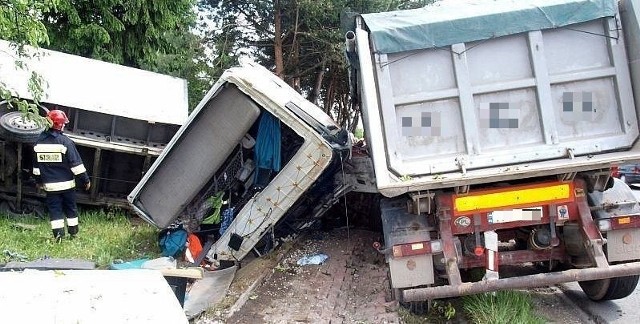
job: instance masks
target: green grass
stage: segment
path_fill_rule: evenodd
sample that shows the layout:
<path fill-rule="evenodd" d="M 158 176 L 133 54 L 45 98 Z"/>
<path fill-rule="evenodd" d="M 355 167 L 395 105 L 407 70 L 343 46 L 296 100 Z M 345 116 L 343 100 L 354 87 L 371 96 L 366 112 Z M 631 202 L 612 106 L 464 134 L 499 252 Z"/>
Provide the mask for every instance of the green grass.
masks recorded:
<path fill-rule="evenodd" d="M 463 307 L 465 314 L 471 322 L 476 323 L 509 324 L 517 323 L 522 324 L 542 324 L 547 322 L 544 319 L 535 314 L 530 295 L 521 291 L 500 291 L 495 293 L 488 293 L 466 296 L 462 298 Z"/>
<path fill-rule="evenodd" d="M 457 323 L 492 324 L 543 324 L 548 322 L 544 319 L 536 314 L 529 294 L 523 291 L 501 291 L 494 293 L 487 293 L 465 296 L 457 298 L 450 298 L 433 301 L 430 309 L 427 314 L 421 315 L 414 314 L 404 307 L 398 308 L 398 313 L 403 323 L 412 324 Z"/>
<path fill-rule="evenodd" d="M 107 212 L 103 211 L 86 210 L 79 213 L 80 231 L 76 239 L 71 240 L 68 236 L 57 244 L 53 239 L 49 220 L 32 217 L 15 218 L 0 214 L 0 265 L 12 261 L 32 261 L 48 257 L 53 258 L 68 258 L 90 260 L 96 263 L 97 268 L 105 269 L 116 259 L 127 261 L 144 257 L 151 258 L 158 258 L 161 252 L 157 244 L 157 230 L 147 223 L 137 218 L 132 218 L 123 212 L 113 211 Z M 19 224 L 24 224 L 35 229 L 25 229 Z"/>

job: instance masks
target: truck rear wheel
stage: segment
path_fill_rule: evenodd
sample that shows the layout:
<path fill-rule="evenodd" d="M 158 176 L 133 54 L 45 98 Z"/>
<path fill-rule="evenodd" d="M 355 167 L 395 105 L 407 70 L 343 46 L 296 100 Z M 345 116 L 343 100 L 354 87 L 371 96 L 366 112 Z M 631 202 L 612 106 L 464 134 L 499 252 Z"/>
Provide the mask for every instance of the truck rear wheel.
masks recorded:
<path fill-rule="evenodd" d="M 636 275 L 632 276 L 621 277 L 579 282 L 579 284 L 584 293 L 592 300 L 597 301 L 612 300 L 624 298 L 633 293 L 638 283 L 640 276 Z"/>

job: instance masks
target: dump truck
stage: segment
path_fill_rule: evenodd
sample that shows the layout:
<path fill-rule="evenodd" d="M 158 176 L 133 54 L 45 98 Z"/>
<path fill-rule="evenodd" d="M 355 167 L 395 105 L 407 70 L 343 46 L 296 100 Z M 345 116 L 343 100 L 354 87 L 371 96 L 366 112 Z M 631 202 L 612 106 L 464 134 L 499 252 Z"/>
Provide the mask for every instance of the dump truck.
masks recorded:
<path fill-rule="evenodd" d="M 127 196 L 186 119 L 188 114 L 187 84 L 186 80 L 165 75 L 55 51 L 24 46 L 21 50 L 14 44 L 0 39 L 0 81 L 16 97 L 33 103 L 34 95 L 29 88 L 29 80 L 34 73 L 43 81 L 43 95 L 38 104 L 38 113 L 43 117 L 51 109 L 63 110 L 70 120 L 64 131 L 75 143 L 90 177 L 92 186 L 89 192 L 78 191 L 78 204 L 129 209 Z M 45 126 L 27 118 L 14 107 L 9 107 L 8 101 L 0 101 L 0 208 L 4 213 L 15 214 L 44 213 L 44 192 L 38 189 L 32 172 L 33 154 L 33 144 L 43 130 Z"/>
<path fill-rule="evenodd" d="M 374 193 L 381 197 L 378 209 L 384 240 L 372 246 L 386 256 L 394 295 L 402 304 L 417 305 L 436 299 L 509 289 L 544 286 L 577 281 L 591 300 L 608 300 L 626 297 L 636 289 L 640 272 L 640 207 L 629 186 L 611 175 L 611 167 L 640 159 L 638 110 L 640 97 L 640 1 L 590 0 L 481 0 L 473 1 L 444 1 L 419 9 L 357 15 L 344 40 L 352 100 L 362 110 L 365 145 L 353 146 L 349 136 L 321 111 L 264 68 L 252 63 L 227 70 L 191 115 L 128 198 L 137 214 L 159 227 L 200 222 L 210 217 L 222 218 L 219 232 L 206 255 L 209 261 L 239 261 L 282 227 L 303 230 L 348 192 Z M 512 272 L 520 266 L 537 269 L 539 273 Z M 473 277 L 481 269 L 483 279 Z"/>

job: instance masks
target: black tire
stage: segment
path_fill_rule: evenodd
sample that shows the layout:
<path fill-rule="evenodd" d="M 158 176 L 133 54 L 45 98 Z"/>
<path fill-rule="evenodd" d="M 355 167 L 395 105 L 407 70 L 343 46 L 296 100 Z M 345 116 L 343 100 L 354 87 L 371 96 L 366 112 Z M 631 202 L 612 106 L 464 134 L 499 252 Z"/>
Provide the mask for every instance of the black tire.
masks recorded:
<path fill-rule="evenodd" d="M 620 277 L 588 281 L 583 281 L 579 282 L 580 287 L 587 296 L 589 298 L 594 301 L 599 301 L 612 300 L 624 298 L 633 293 L 638 283 L 640 276 L 637 275 L 633 276 Z"/>
<path fill-rule="evenodd" d="M 403 300 L 402 295 L 403 297 L 403 289 L 392 288 L 392 297 L 397 300 L 399 305 L 407 310 L 411 313 L 415 315 L 425 315 L 430 311 L 431 302 L 427 300 L 428 301 L 412 301 L 408 302 Z"/>
<path fill-rule="evenodd" d="M 38 204 L 34 204 L 27 202 L 22 201 L 22 208 L 20 209 L 15 206 L 14 202 L 10 201 L 0 201 L 0 214 L 3 214 L 12 218 L 16 218 L 33 217 L 44 219 L 46 214 L 44 206 Z"/>
<path fill-rule="evenodd" d="M 9 112 L 1 116 L 0 117 L 0 136 L 7 140 L 25 143 L 34 143 L 40 135 L 45 129 L 44 125 L 40 125 L 34 121 L 25 119 L 21 112 L 17 112 Z"/>

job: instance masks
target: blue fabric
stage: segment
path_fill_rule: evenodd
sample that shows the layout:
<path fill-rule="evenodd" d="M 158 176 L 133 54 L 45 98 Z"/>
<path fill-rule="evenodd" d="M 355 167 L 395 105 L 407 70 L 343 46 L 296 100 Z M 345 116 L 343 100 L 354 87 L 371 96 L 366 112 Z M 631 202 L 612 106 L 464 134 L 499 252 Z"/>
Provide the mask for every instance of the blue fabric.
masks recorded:
<path fill-rule="evenodd" d="M 61 132 L 56 130 L 50 130 L 42 133 L 36 142 L 34 147 L 40 144 L 59 144 L 64 146 L 68 150 L 63 154 L 62 163 L 58 162 L 39 162 L 35 153 L 33 157 L 33 164 L 34 168 L 39 168 L 41 175 L 35 176 L 37 183 L 53 183 L 73 180 L 76 178 L 71 170 L 72 167 L 76 167 L 83 164 L 81 157 L 73 141 Z M 82 184 L 87 184 L 90 180 L 86 171 L 76 176 L 81 180 Z"/>
<path fill-rule="evenodd" d="M 166 231 L 160 238 L 159 243 L 163 256 L 170 256 L 175 257 L 183 251 L 186 247 L 185 245 L 187 241 L 188 232 L 183 229 L 177 229 Z"/>
<path fill-rule="evenodd" d="M 256 164 L 258 168 L 269 169 L 278 172 L 281 167 L 281 140 L 280 121 L 278 119 L 268 112 L 264 111 L 259 122 L 258 134 L 257 135 L 254 154 L 255 153 Z"/>
<path fill-rule="evenodd" d="M 145 262 L 149 260 L 148 258 L 142 258 L 144 259 L 139 259 L 126 262 L 117 262 L 115 261 L 110 264 L 110 269 L 114 270 L 135 269 L 140 269 Z"/>
<path fill-rule="evenodd" d="M 223 236 L 224 232 L 228 229 L 233 220 L 234 207 L 230 207 L 232 208 L 228 208 L 223 211 L 222 212 L 222 222 L 219 230 L 219 234 Z"/>

